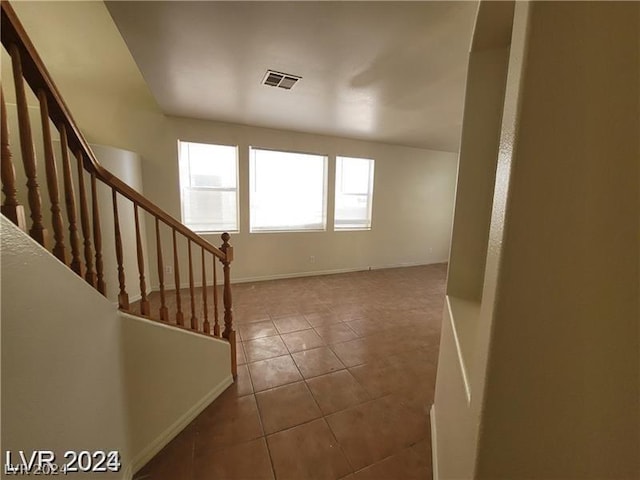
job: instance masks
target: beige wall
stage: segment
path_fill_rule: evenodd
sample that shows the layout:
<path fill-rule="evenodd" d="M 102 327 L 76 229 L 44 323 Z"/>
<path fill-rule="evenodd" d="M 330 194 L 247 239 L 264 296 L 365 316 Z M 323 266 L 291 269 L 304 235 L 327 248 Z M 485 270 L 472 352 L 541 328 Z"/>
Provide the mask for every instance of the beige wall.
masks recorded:
<path fill-rule="evenodd" d="M 486 281 L 494 275 L 496 249 L 489 236 L 490 228 L 494 238 L 499 236 L 503 222 L 492 225 L 492 216 L 497 214 L 494 201 L 499 142 L 503 125 L 512 120 L 506 112 L 503 117 L 508 64 L 510 85 L 517 85 L 519 49 L 510 49 L 513 18 L 513 4 L 508 2 L 485 2 L 479 7 L 470 54 L 456 195 L 456 202 L 447 288 L 447 300 L 444 311 L 433 412 L 436 478 L 449 479 L 474 478 L 478 431 L 487 352 L 487 319 L 491 317 L 490 309 L 495 295 L 495 286 Z"/>
<path fill-rule="evenodd" d="M 524 478 L 638 478 L 640 474 L 640 385 L 638 381 L 640 346 L 639 268 L 639 167 L 640 96 L 639 59 L 640 6 L 636 3 L 585 2 L 517 2 L 516 6 L 482 295 L 477 321 L 467 403 L 459 401 L 467 392 L 452 387 L 460 383 L 461 355 L 457 354 L 454 331 L 444 325 L 435 400 L 439 478 L 519 479 Z"/>
<path fill-rule="evenodd" d="M 441 262 L 447 258 L 451 219 L 455 170 L 455 154 L 274 130 L 169 117 L 174 139 L 239 145 L 240 195 L 240 233 L 232 235 L 236 258 L 233 269 L 235 279 L 252 279 L 301 274 Z M 249 234 L 248 153 L 251 146 L 325 154 L 329 157 L 328 221 L 327 232 L 283 233 L 265 233 Z M 359 156 L 375 159 L 375 174 L 372 231 L 333 232 L 331 222 L 333 215 L 333 183 L 336 155 Z M 165 179 L 164 200 L 174 210 L 179 211 L 179 193 L 174 143 L 173 157 L 147 172 L 144 185 L 159 185 L 160 181 L 153 180 L 160 175 Z M 219 235 L 204 235 L 213 244 L 220 244 Z"/>
<path fill-rule="evenodd" d="M 321 272 L 440 262 L 447 258 L 450 235 L 456 156 L 449 153 L 219 123 L 165 117 L 158 109 L 106 9 L 101 2 L 53 2 L 49 4 L 17 4 L 15 8 L 58 85 L 73 114 L 90 142 L 105 144 L 137 152 L 142 157 L 142 172 L 145 194 L 176 218 L 180 218 L 176 143 L 178 139 L 240 144 L 241 148 L 241 232 L 231 238 L 237 252 L 231 275 L 237 280 L 264 278 Z M 336 154 L 373 157 L 376 161 L 373 215 L 373 230 L 369 232 L 248 234 L 247 195 L 247 149 L 249 145 L 324 153 L 332 157 Z M 155 257 L 155 238 L 153 225 L 147 223 L 150 258 Z M 156 286 L 155 261 L 150 261 L 150 283 Z M 74 68 L 69 68 L 69 59 L 59 53 L 75 51 Z M 170 251 L 170 237 L 163 235 L 163 251 Z M 215 246 L 221 243 L 218 236 L 206 236 Z M 106 68 L 95 59 L 108 56 Z M 186 261 L 181 262 L 183 282 Z M 332 201 L 330 197 L 328 211 L 332 214 Z M 68 14 L 64 22 L 55 21 Z M 187 258 L 183 247 L 181 259 Z M 309 261 L 313 254 L 315 263 Z"/>
<path fill-rule="evenodd" d="M 477 302 L 481 299 L 494 184 L 507 66 L 509 52 L 508 43 L 472 50 L 469 61 L 465 106 L 465 113 L 458 171 L 456 197 L 447 294 Z"/>
<path fill-rule="evenodd" d="M 115 250 L 115 229 L 113 219 L 112 196 L 111 189 L 98 181 L 97 195 L 100 215 L 104 277 L 107 295 L 110 300 L 117 303 L 118 287 Z M 137 191 L 143 193 L 142 182 L 142 161 L 139 155 L 134 152 L 103 145 L 92 144 L 91 147 L 101 165 Z M 30 106 L 29 115 L 35 155 L 42 210 L 42 222 L 48 233 L 48 247 L 51 251 L 55 242 L 50 208 L 51 204 L 45 170 L 43 139 L 39 106 Z M 136 243 L 133 206 L 131 202 L 122 196 L 118 196 L 120 234 L 124 248 L 124 267 L 125 277 L 136 289 L 139 276 L 136 253 Z M 18 202 L 24 206 L 28 228 L 32 227 L 21 151 L 19 145 L 17 111 L 14 101 L 7 103 L 7 115 L 12 158 L 15 167 Z M 65 225 L 63 229 L 65 252 L 67 263 L 71 262 L 71 248 L 67 223 L 67 216 L 59 135 L 51 123 L 52 144 L 57 170 L 58 200 Z M 76 206 L 79 206 L 79 191 L 76 158 L 72 155 L 70 159 Z M 80 257 L 84 262 L 83 238 L 80 211 L 76 207 L 76 217 L 80 246 Z M 142 247 L 145 257 L 144 272 L 149 272 L 146 242 L 146 227 L 143 221 L 141 225 Z M 90 176 L 85 172 L 84 181 L 87 194 L 88 208 L 91 213 L 91 193 Z M 129 299 L 133 302 L 141 297 L 135 290 Z M 9 98 L 13 97 L 12 86 L 10 82 L 6 91 Z M 4 49 L 2 59 L 6 60 Z"/>
<path fill-rule="evenodd" d="M 124 368 L 120 338 L 121 328 L 111 304 L 2 216 L 1 220 L 2 258 L 2 373 L 2 450 L 31 452 L 36 449 L 53 450 L 61 460 L 65 450 L 117 450 L 121 452 L 124 468 L 130 465 L 131 451 L 127 429 L 126 387 L 121 372 Z M 122 478 L 121 474 L 103 475 L 107 478 Z"/>
<path fill-rule="evenodd" d="M 2 216 L 2 296 L 1 300 L 2 336 L 2 448 L 13 452 L 43 449 L 55 451 L 60 459 L 66 450 L 118 450 L 122 456 L 122 471 L 104 478 L 125 478 L 143 465 L 231 383 L 229 345 L 224 342 L 119 313 L 114 306 Z M 189 352 L 189 364 L 199 366 L 185 376 L 184 361 L 179 360 L 179 352 Z"/>
<path fill-rule="evenodd" d="M 101 229 L 103 241 L 103 262 L 105 266 L 104 278 L 108 298 L 114 302 L 118 301 L 119 286 L 115 247 L 115 233 L 112 192 L 106 185 L 98 183 L 98 202 L 101 207 L 100 211 Z M 136 153 L 108 146 L 92 144 L 91 148 L 103 167 L 140 193 L 144 193 L 142 186 L 142 162 L 140 156 Z M 123 247 L 123 271 L 126 283 L 133 287 L 139 280 L 139 273 L 137 260 L 135 222 L 132 202 L 118 194 L 118 205 L 119 231 Z M 149 273 L 149 261 L 146 245 L 146 226 L 143 222 L 140 227 L 144 260 L 144 271 Z M 140 295 L 135 293 L 140 289 L 134 289 L 128 298 L 131 302 L 139 300 Z"/>
<path fill-rule="evenodd" d="M 638 369 L 639 341 L 636 330 L 640 316 L 638 294 L 638 186 L 636 180 L 640 164 L 637 137 L 640 130 L 639 3 L 540 3 L 533 4 L 530 12 L 527 58 L 521 93 L 519 121 L 511 158 L 512 165 L 499 290 L 493 324 L 493 340 L 487 375 L 484 426 L 480 435 L 478 473 L 479 478 L 557 477 L 574 478 L 637 478 L 640 474 L 639 456 L 640 428 Z"/>
<path fill-rule="evenodd" d="M 124 368 L 121 372 L 126 389 L 127 431 L 131 454 L 132 472 L 138 470 L 232 383 L 229 344 L 224 341 L 177 329 L 155 322 L 128 315 L 122 313 L 120 338 Z"/>

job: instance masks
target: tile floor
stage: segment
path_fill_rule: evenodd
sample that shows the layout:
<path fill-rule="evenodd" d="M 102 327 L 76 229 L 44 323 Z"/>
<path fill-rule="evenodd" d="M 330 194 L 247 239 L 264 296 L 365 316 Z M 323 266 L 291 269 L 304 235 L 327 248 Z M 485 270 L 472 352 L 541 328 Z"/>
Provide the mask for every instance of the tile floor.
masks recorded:
<path fill-rule="evenodd" d="M 334 479 L 431 479 L 430 429 L 428 411 L 433 399 L 446 269 L 446 264 L 383 270 L 234 285 L 235 325 L 238 335 L 238 379 L 135 476 L 135 480 L 275 479 L 279 480 Z"/>

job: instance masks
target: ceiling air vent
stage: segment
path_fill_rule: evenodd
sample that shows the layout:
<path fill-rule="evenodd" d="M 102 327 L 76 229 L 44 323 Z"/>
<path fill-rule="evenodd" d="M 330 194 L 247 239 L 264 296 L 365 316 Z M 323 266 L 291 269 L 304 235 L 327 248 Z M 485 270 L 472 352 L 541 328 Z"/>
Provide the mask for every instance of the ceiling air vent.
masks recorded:
<path fill-rule="evenodd" d="M 289 90 L 299 81 L 302 77 L 290 74 L 268 70 L 267 71 L 264 78 L 262 83 L 269 86 L 281 88 Z"/>

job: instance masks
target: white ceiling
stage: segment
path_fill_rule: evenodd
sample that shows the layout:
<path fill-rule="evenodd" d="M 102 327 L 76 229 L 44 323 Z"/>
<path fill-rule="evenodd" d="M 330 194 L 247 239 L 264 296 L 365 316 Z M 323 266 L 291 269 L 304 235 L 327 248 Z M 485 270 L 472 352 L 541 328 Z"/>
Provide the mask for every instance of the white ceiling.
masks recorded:
<path fill-rule="evenodd" d="M 369 140 L 457 152 L 460 135 L 468 54 L 477 2 L 150 2 L 107 2 L 107 7 L 158 103 L 166 114 Z M 304 77 L 289 91 L 260 84 L 267 68 Z"/>

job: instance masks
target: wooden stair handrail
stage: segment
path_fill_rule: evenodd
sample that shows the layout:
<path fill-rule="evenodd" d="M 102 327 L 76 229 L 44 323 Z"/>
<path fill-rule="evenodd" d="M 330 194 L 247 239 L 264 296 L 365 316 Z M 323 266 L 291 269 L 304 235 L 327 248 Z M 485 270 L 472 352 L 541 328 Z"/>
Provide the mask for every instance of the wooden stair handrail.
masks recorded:
<path fill-rule="evenodd" d="M 161 301 L 159 321 L 169 322 L 169 314 L 165 301 L 164 270 L 160 230 L 160 221 L 169 227 L 172 234 L 176 304 L 175 317 L 176 327 L 196 333 L 212 336 L 208 312 L 205 251 L 213 256 L 213 337 L 226 339 L 230 345 L 232 376 L 237 377 L 236 336 L 233 323 L 230 264 L 233 260 L 233 248 L 229 243 L 229 233 L 222 233 L 223 246 L 215 247 L 111 173 L 100 164 L 76 124 L 61 95 L 8 0 L 1 0 L 0 42 L 11 56 L 18 117 L 18 130 L 32 223 L 29 235 L 46 248 L 48 244 L 48 232 L 43 224 L 43 211 L 37 175 L 37 160 L 31 133 L 29 110 L 24 83 L 30 87 L 39 101 L 44 147 L 46 179 L 55 243 L 53 252 L 58 259 L 103 295 L 107 296 L 102 248 L 101 210 L 98 195 L 98 180 L 111 191 L 113 214 L 116 270 L 118 274 L 118 305 L 121 310 L 132 313 L 125 282 L 123 241 L 118 208 L 118 194 L 132 202 L 135 231 L 135 249 L 140 289 L 139 314 L 154 321 L 150 308 L 145 267 L 142 226 L 139 210 L 149 213 L 155 222 L 156 250 Z M 0 87 L 2 135 L 2 190 L 5 195 L 2 212 L 21 228 L 26 230 L 23 208 L 16 199 L 16 180 L 8 135 L 8 122 L 4 98 Z M 178 234 L 187 240 L 189 271 L 190 326 L 186 326 L 182 309 L 178 242 Z M 68 265 L 60 197 L 57 161 L 52 142 L 50 123 L 60 132 L 62 180 L 69 232 L 70 260 Z M 201 247 L 203 323 L 197 318 L 193 256 L 192 249 Z M 223 278 L 224 332 L 219 330 L 216 259 L 222 264 Z M 78 202 L 75 195 L 74 174 L 77 180 Z M 72 173 L 72 161 L 75 161 L 76 172 Z M 83 248 L 84 262 L 80 255 Z"/>
<path fill-rule="evenodd" d="M 49 73 L 25 31 L 15 12 L 7 0 L 0 1 L 2 12 L 0 26 L 0 32 L 1 42 L 8 51 L 10 45 L 15 45 L 21 55 L 23 77 L 34 92 L 42 91 L 46 97 L 51 120 L 57 125 L 64 125 L 67 133 L 69 150 L 73 152 L 82 152 L 82 156 L 84 169 L 110 187 L 196 244 L 217 257 L 222 261 L 227 261 L 227 257 L 224 252 L 199 236 L 173 217 L 161 209 L 106 169 L 99 163 L 88 144 L 80 132 Z"/>

